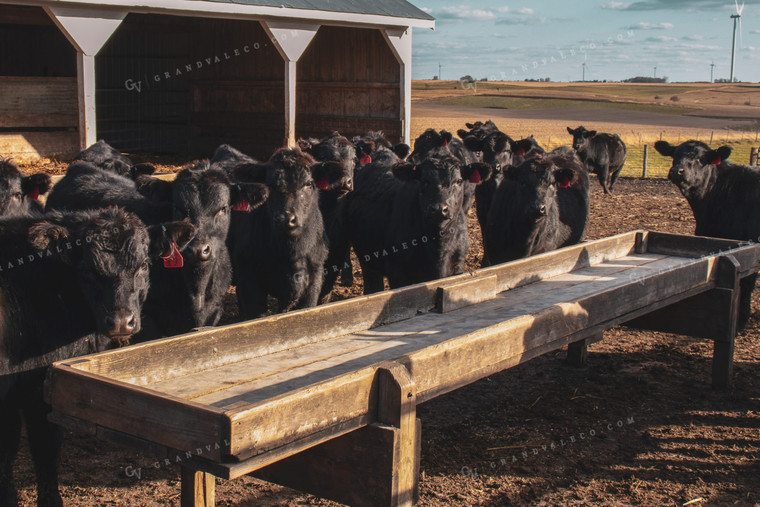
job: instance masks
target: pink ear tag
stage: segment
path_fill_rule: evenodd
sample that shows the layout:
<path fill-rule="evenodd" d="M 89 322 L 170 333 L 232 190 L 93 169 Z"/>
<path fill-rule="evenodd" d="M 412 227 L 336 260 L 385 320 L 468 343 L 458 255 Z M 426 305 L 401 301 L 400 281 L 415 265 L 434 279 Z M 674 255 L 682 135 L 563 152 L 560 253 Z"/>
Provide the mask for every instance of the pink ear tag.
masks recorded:
<path fill-rule="evenodd" d="M 165 268 L 182 268 L 184 264 L 182 255 L 179 251 L 175 242 L 172 242 L 171 246 L 171 250 L 167 256 L 162 257 L 164 262 L 163 264 Z"/>
<path fill-rule="evenodd" d="M 250 207 L 249 201 L 247 199 L 243 199 L 237 203 L 233 206 L 233 211 L 245 212 L 249 211 Z"/>
<path fill-rule="evenodd" d="M 445 139 L 444 138 L 442 146 L 444 147 L 448 146 L 448 141 L 449 140 Z"/>
<path fill-rule="evenodd" d="M 525 150 L 521 149 L 516 152 L 516 155 L 520 156 L 524 156 L 525 154 Z"/>
<path fill-rule="evenodd" d="M 38 200 L 40 194 L 39 189 L 38 187 L 35 187 L 33 191 L 26 195 L 26 197 L 32 200 Z"/>
<path fill-rule="evenodd" d="M 324 179 L 320 179 L 316 181 L 316 187 L 320 189 L 321 190 L 327 190 L 329 186 L 328 180 Z"/>
<path fill-rule="evenodd" d="M 713 165 L 720 165 L 722 163 L 722 159 L 723 158 L 719 157 L 712 162 L 710 163 Z"/>
<path fill-rule="evenodd" d="M 482 180 L 479 171 L 475 170 L 471 175 L 469 179 L 469 183 L 477 184 L 481 183 Z"/>
<path fill-rule="evenodd" d="M 372 161 L 371 156 L 367 154 L 364 154 L 360 159 L 360 163 L 361 165 L 365 165 L 371 163 Z"/>

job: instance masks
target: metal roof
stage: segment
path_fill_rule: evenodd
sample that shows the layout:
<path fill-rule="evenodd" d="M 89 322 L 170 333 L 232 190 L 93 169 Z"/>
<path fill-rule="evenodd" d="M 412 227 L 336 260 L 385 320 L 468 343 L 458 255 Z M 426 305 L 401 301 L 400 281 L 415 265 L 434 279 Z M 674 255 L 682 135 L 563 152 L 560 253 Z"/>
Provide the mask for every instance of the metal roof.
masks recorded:
<path fill-rule="evenodd" d="M 404 0 L 204 0 L 210 2 L 229 3 L 245 5 L 326 11 L 331 12 L 339 12 L 376 15 L 427 20 L 435 20 L 432 16 Z"/>

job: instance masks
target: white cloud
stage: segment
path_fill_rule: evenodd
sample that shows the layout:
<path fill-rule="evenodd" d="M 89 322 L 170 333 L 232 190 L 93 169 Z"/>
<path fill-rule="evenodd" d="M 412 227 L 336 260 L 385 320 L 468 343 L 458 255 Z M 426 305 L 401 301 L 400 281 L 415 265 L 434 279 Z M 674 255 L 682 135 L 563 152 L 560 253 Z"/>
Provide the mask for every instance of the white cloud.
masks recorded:
<path fill-rule="evenodd" d="M 630 7 L 631 3 L 613 1 L 611 2 L 600 5 L 603 9 L 622 10 L 626 9 Z"/>
<path fill-rule="evenodd" d="M 674 42 L 677 40 L 675 37 L 663 36 L 654 36 L 646 39 L 644 40 L 651 42 Z"/>
<path fill-rule="evenodd" d="M 673 29 L 674 25 L 668 22 L 660 23 L 654 23 L 640 22 L 635 24 L 627 26 L 626 29 L 654 30 L 665 29 Z"/>
<path fill-rule="evenodd" d="M 521 8 L 516 11 L 520 14 L 527 15 L 531 15 L 535 14 L 535 11 L 533 9 L 527 8 Z"/>
<path fill-rule="evenodd" d="M 684 36 L 683 38 L 684 40 L 695 41 L 700 41 L 704 40 L 704 37 L 701 35 L 691 35 L 689 36 Z"/>
<path fill-rule="evenodd" d="M 439 17 L 453 19 L 471 19 L 484 20 L 496 18 L 496 14 L 491 10 L 479 9 L 471 9 L 467 7 L 442 7 L 442 13 L 438 15 Z"/>

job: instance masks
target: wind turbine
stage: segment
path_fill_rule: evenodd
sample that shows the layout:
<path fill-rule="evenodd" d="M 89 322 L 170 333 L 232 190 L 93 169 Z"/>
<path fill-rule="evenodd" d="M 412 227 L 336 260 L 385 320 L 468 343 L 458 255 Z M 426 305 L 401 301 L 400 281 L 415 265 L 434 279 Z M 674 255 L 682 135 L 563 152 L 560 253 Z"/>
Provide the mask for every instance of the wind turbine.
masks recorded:
<path fill-rule="evenodd" d="M 736 14 L 730 16 L 731 19 L 733 19 L 733 33 L 732 48 L 731 57 L 730 78 L 730 82 L 733 83 L 735 78 L 734 79 L 735 56 L 736 36 L 737 20 L 738 22 L 741 36 L 741 16 L 745 5 L 744 2 L 740 8 L 738 4 L 738 0 L 735 0 L 736 8 Z"/>

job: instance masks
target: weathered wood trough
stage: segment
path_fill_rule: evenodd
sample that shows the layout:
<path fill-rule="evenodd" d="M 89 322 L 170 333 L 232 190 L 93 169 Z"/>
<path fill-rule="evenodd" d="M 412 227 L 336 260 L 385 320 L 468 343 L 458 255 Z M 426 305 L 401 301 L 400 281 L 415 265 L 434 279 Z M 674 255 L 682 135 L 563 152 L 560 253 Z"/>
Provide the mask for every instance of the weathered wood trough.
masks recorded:
<path fill-rule="evenodd" d="M 588 343 L 602 338 L 602 331 L 619 324 L 681 333 L 714 340 L 713 385 L 720 388 L 730 385 L 740 279 L 759 270 L 760 246 L 733 241 L 636 231 L 454 277 L 358 298 L 56 363 L 50 371 L 46 390 L 57 423 L 182 463 L 182 505 L 213 505 L 215 476 L 230 479 L 251 473 L 271 481 L 353 505 L 410 505 L 414 501 L 418 472 L 421 432 L 415 405 L 569 344 L 569 359 L 583 363 Z"/>

